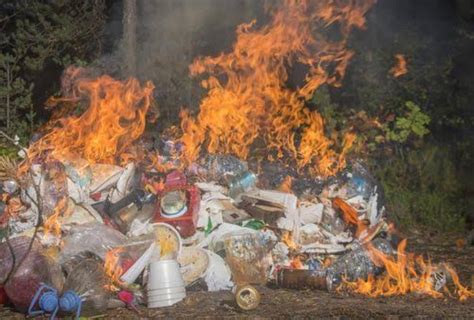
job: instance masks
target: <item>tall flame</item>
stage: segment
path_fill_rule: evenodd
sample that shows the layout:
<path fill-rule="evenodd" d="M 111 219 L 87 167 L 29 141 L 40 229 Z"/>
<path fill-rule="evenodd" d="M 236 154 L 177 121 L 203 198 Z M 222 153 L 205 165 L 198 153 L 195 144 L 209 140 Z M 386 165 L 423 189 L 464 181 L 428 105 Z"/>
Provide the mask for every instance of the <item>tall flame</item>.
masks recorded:
<path fill-rule="evenodd" d="M 376 0 L 354 1 L 323 0 L 319 1 L 299 0 L 284 0 L 279 8 L 273 12 L 271 22 L 258 29 L 255 21 L 237 27 L 237 39 L 231 52 L 212 57 L 199 57 L 190 67 L 191 75 L 209 74 L 208 78 L 202 81 L 202 86 L 210 91 L 200 104 L 200 113 L 194 118 L 186 110 L 181 113 L 183 135 L 181 139 L 186 147 L 184 157 L 189 161 L 195 160 L 203 147 L 212 153 L 230 153 L 246 159 L 251 146 L 257 139 L 262 139 L 270 151 L 274 151 L 279 159 L 289 155 L 300 168 L 308 166 L 312 173 L 325 176 L 333 174 L 345 166 L 345 157 L 356 136 L 348 132 L 344 137 L 341 150 L 335 148 L 336 142 L 325 136 L 323 120 L 319 113 L 305 108 L 305 103 L 323 83 L 339 87 L 353 53 L 346 48 L 349 33 L 354 28 L 363 28 L 365 24 L 364 15 Z M 296 64 L 304 66 L 307 70 L 303 85 L 295 90 L 288 89 L 286 81 L 290 78 L 287 68 Z M 333 41 L 323 34 L 323 29 L 338 25 L 340 32 L 339 40 Z"/>
<path fill-rule="evenodd" d="M 85 77 L 81 69 L 70 68 L 66 71 L 63 85 L 68 84 L 69 88 L 68 93 L 56 101 L 85 102 L 88 106 L 84 113 L 78 116 L 70 116 L 57 121 L 51 131 L 30 147 L 29 152 L 29 157 L 46 156 L 61 160 L 73 160 L 79 156 L 91 163 L 114 163 L 119 156 L 143 133 L 146 121 L 145 117 L 151 103 L 153 86 L 149 81 L 142 87 L 136 79 L 131 78 L 122 82 L 105 75 L 94 79 Z"/>
<path fill-rule="evenodd" d="M 366 295 L 371 297 L 384 296 L 403 295 L 411 292 L 425 294 L 438 298 L 443 296 L 443 293 L 435 290 L 432 276 L 436 269 L 430 262 L 425 261 L 423 257 L 412 254 L 405 251 L 406 245 L 406 239 L 399 243 L 396 257 L 388 256 L 369 245 L 368 249 L 371 255 L 371 259 L 380 266 L 384 266 L 386 270 L 386 274 L 380 277 L 369 276 L 367 280 L 359 279 L 353 282 L 346 281 L 340 289 L 344 288 L 348 288 L 354 292 Z M 470 297 L 474 297 L 474 291 L 462 286 L 456 273 L 451 267 L 445 266 L 446 269 L 450 274 L 455 286 L 455 292 L 461 301 Z"/>
<path fill-rule="evenodd" d="M 108 289 L 112 290 L 116 289 L 115 284 L 120 284 L 123 282 L 119 279 L 123 273 L 123 269 L 120 264 L 120 254 L 124 251 L 124 247 L 118 247 L 110 250 L 106 253 L 104 267 L 105 272 L 109 279 L 109 283 L 107 286 Z"/>
<path fill-rule="evenodd" d="M 72 213 L 72 209 L 68 205 L 67 198 L 61 198 L 58 202 L 51 215 L 45 220 L 43 225 L 44 229 L 44 235 L 46 236 L 51 235 L 57 238 L 59 238 L 61 234 L 61 224 L 59 220 L 61 216 L 67 216 Z"/>

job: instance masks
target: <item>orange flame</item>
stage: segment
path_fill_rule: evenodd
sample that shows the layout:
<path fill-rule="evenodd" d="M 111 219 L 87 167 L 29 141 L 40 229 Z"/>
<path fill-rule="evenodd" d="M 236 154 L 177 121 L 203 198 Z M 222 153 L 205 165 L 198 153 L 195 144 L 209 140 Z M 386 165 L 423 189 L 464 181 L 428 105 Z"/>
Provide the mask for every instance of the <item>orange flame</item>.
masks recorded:
<path fill-rule="evenodd" d="M 429 260 L 427 263 L 422 256 L 416 256 L 411 253 L 406 253 L 406 239 L 399 243 L 396 257 L 388 256 L 369 245 L 367 247 L 370 253 L 371 258 L 377 265 L 384 266 L 386 270 L 385 275 L 376 278 L 371 274 L 367 280 L 359 279 L 353 282 L 345 281 L 339 290 L 346 288 L 351 291 L 372 297 L 383 296 L 403 295 L 409 293 L 420 293 L 439 298 L 444 294 L 434 289 L 434 282 L 432 278 L 432 274 L 436 269 Z M 458 277 L 456 273 L 453 269 L 446 266 L 446 268 L 451 275 L 455 286 L 455 291 L 460 299 L 463 300 L 474 296 L 474 292 L 461 285 Z"/>
<path fill-rule="evenodd" d="M 300 256 L 295 256 L 292 260 L 290 264 L 290 267 L 294 269 L 303 269 L 304 267 L 304 265 L 302 261 Z"/>
<path fill-rule="evenodd" d="M 8 199 L 6 210 L 6 215 L 9 217 L 17 217 L 25 208 L 22 203 L 19 197 L 14 197 L 10 199 Z"/>
<path fill-rule="evenodd" d="M 345 166 L 345 157 L 356 137 L 350 133 L 344 134 L 341 151 L 336 151 L 336 142 L 325 136 L 323 120 L 319 113 L 305 108 L 305 103 L 322 84 L 339 87 L 353 53 L 345 48 L 351 28 L 364 28 L 365 20 L 364 15 L 376 0 L 342 2 L 330 0 L 313 1 L 305 0 L 285 0 L 279 8 L 273 12 L 271 22 L 257 29 L 255 21 L 237 27 L 237 39 L 231 52 L 212 57 L 199 58 L 190 67 L 191 75 L 209 74 L 208 78 L 202 81 L 202 86 L 210 91 L 200 104 L 200 113 L 194 118 L 186 111 L 181 112 L 183 135 L 181 139 L 185 146 L 184 160 L 191 162 L 199 156 L 201 148 L 206 148 L 209 153 L 231 153 L 243 159 L 248 157 L 251 145 L 258 139 L 262 139 L 270 151 L 274 151 L 279 159 L 288 156 L 301 168 L 307 166 L 311 173 L 326 176 L 333 174 Z M 286 83 L 289 78 L 287 67 L 298 63 L 308 69 L 303 85 L 295 90 L 288 89 Z M 333 24 L 339 27 L 341 36 L 339 41 L 331 41 L 322 31 Z"/>
<path fill-rule="evenodd" d="M 58 99 L 58 101 L 84 102 L 88 104 L 87 110 L 79 116 L 72 116 L 58 120 L 55 124 L 49 124 L 53 129 L 42 138 L 31 146 L 28 151 L 30 158 L 45 155 L 60 160 L 73 160 L 78 157 L 85 158 L 90 163 L 114 163 L 117 157 L 122 153 L 143 133 L 145 126 L 145 116 L 151 103 L 153 86 L 149 81 L 142 88 L 137 80 L 132 78 L 122 82 L 105 75 L 94 79 L 84 77 L 81 69 L 69 68 L 63 81 L 69 83 L 70 89 L 66 96 Z"/>
<path fill-rule="evenodd" d="M 61 234 L 61 225 L 59 221 L 60 216 L 68 216 L 71 212 L 71 208 L 68 207 L 68 203 L 66 198 L 62 198 L 57 204 L 52 214 L 45 220 L 43 225 L 44 229 L 44 235 L 46 236 L 51 235 L 57 238 L 59 238 Z"/>
<path fill-rule="evenodd" d="M 112 290 L 116 289 L 115 284 L 122 284 L 120 278 L 123 273 L 123 269 L 120 264 L 120 254 L 124 251 L 124 247 L 118 247 L 110 250 L 106 253 L 104 267 L 105 272 L 108 277 L 110 281 L 107 287 Z"/>
<path fill-rule="evenodd" d="M 286 193 L 293 193 L 292 188 L 292 184 L 293 178 L 290 176 L 286 176 L 279 187 L 278 190 Z"/>
<path fill-rule="evenodd" d="M 295 250 L 298 248 L 298 245 L 295 243 L 291 234 L 292 233 L 288 231 L 284 231 L 281 237 L 281 241 L 287 245 L 290 249 Z"/>
<path fill-rule="evenodd" d="M 390 73 L 391 73 L 393 77 L 399 77 L 407 73 L 408 73 L 407 64 L 405 57 L 401 54 L 396 54 L 395 57 L 396 61 L 396 65 L 392 68 L 390 69 Z"/>

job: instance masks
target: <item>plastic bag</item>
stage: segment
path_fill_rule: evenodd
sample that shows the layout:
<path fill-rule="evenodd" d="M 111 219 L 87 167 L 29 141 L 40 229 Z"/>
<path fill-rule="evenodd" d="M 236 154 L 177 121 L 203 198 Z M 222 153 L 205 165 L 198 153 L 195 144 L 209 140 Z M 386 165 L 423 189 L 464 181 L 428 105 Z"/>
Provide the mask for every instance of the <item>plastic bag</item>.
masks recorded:
<path fill-rule="evenodd" d="M 112 228 L 102 224 L 93 223 L 91 224 L 86 224 L 74 226 L 69 234 L 63 238 L 64 242 L 64 246 L 60 254 L 59 260 L 61 264 L 63 263 L 72 257 L 83 252 L 93 252 L 102 259 L 105 259 L 105 256 L 108 250 L 115 247 L 122 246 L 129 241 L 127 237 L 118 231 Z"/>
<path fill-rule="evenodd" d="M 10 276 L 4 287 L 6 293 L 9 299 L 20 312 L 26 312 L 36 292 L 41 285 L 41 283 L 45 283 L 59 290 L 62 289 L 64 282 L 64 276 L 58 264 L 42 252 L 42 247 L 36 242 L 34 242 L 29 253 L 28 250 L 31 240 L 29 237 L 18 237 L 10 240 L 12 252 L 6 243 L 0 244 L 0 277 L 2 282 L 5 281 L 14 263 L 17 268 L 15 273 Z"/>

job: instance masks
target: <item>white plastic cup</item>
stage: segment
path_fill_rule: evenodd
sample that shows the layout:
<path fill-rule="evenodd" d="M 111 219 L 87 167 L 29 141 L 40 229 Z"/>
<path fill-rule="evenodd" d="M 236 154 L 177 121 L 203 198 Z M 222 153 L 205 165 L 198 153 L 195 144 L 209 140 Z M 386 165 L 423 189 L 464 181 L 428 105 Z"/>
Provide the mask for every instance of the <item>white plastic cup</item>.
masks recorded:
<path fill-rule="evenodd" d="M 157 308 L 159 307 L 170 306 L 180 301 L 186 297 L 185 284 L 181 274 L 179 265 L 176 260 L 159 260 L 151 263 L 149 267 L 149 274 L 147 286 L 148 304 L 148 308 Z"/>
<path fill-rule="evenodd" d="M 159 301 L 153 302 L 149 302 L 148 304 L 148 308 L 159 308 L 164 307 L 171 306 L 177 303 L 183 299 L 176 299 L 174 300 Z"/>
<path fill-rule="evenodd" d="M 164 288 L 175 287 L 181 286 L 184 287 L 184 281 L 181 274 L 179 265 L 176 260 L 161 260 L 150 263 L 149 276 L 147 287 L 148 290 L 152 290 Z"/>
<path fill-rule="evenodd" d="M 185 288 L 181 286 L 182 287 L 174 287 L 151 290 L 148 290 L 147 292 L 148 296 L 150 296 L 160 294 L 169 294 L 185 292 Z"/>
<path fill-rule="evenodd" d="M 170 301 L 178 299 L 181 300 L 185 298 L 187 293 L 183 292 L 182 293 L 168 294 L 163 295 L 159 295 L 148 297 L 148 302 L 149 302 Z"/>

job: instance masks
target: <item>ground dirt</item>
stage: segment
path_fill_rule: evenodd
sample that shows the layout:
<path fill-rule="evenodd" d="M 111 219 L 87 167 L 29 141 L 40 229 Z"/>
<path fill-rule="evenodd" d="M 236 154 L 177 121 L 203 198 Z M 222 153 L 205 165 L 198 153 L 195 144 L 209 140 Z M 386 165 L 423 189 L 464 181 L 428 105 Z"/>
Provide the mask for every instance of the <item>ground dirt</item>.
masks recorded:
<path fill-rule="evenodd" d="M 474 319 L 474 298 L 462 303 L 452 298 L 436 299 L 424 296 L 418 296 L 413 294 L 401 297 L 371 298 L 354 295 L 342 295 L 332 294 L 322 291 L 305 291 L 259 288 L 263 301 L 255 311 L 243 311 L 238 308 L 230 292 L 209 293 L 205 292 L 189 292 L 187 298 L 181 302 L 171 307 L 159 309 L 147 309 L 143 307 L 139 307 L 140 314 L 126 309 L 117 309 L 111 310 L 101 318 L 110 319 L 150 319 L 154 318 L 179 319 L 234 319 L 249 318 L 253 319 L 298 318 L 367 319 Z M 456 244 L 456 240 L 462 237 L 456 236 L 432 236 L 425 234 L 409 237 L 408 249 L 417 253 L 422 253 L 430 257 L 433 262 L 448 261 L 457 269 L 463 283 L 472 286 L 474 271 L 474 246 Z M 22 319 L 23 315 L 14 312 L 7 308 L 2 308 L 0 312 L 0 319 Z"/>

